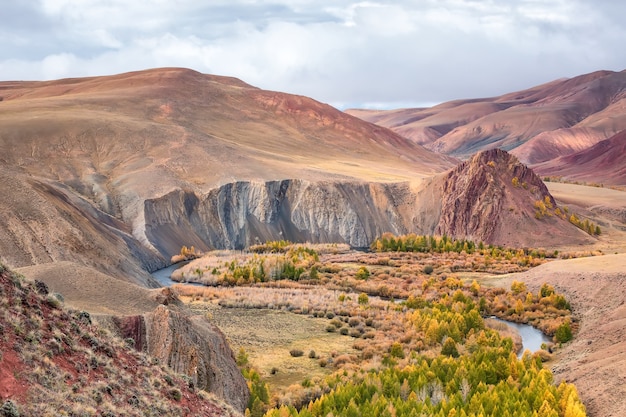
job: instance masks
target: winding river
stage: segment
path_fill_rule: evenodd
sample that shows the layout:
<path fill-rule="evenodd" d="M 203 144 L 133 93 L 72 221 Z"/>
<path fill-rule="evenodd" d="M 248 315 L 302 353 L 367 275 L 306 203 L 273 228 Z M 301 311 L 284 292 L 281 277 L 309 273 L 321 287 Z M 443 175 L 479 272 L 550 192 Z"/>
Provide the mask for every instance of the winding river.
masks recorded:
<path fill-rule="evenodd" d="M 179 262 L 180 263 L 173 264 L 168 267 L 160 269 L 151 273 L 152 277 L 156 279 L 162 286 L 167 287 L 179 283 L 172 280 L 171 277 L 172 273 L 177 269 L 187 264 L 189 261 Z"/>
<path fill-rule="evenodd" d="M 495 317 L 490 317 L 493 319 L 503 323 L 517 331 L 520 335 L 522 339 L 522 350 L 518 353 L 518 357 L 522 356 L 524 351 L 528 350 L 531 352 L 535 352 L 541 349 L 541 344 L 552 342 L 551 338 L 547 336 L 539 330 L 529 325 L 516 323 L 503 320 Z M 189 262 L 181 262 L 159 270 L 155 271 L 151 274 L 161 285 L 166 287 L 178 283 L 171 279 L 171 274 L 177 269 L 187 264 Z M 188 284 L 201 286 L 203 284 L 193 283 L 188 283 Z"/>

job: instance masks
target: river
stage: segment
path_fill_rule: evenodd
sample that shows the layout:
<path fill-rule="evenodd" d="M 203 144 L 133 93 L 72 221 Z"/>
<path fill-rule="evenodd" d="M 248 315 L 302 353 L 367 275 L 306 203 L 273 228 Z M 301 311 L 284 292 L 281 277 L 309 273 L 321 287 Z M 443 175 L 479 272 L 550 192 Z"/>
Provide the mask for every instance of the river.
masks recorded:
<path fill-rule="evenodd" d="M 541 349 L 541 345 L 544 343 L 548 343 L 552 342 L 552 339 L 539 330 L 530 325 L 511 322 L 497 318 L 493 316 L 491 318 L 500 322 L 501 322 L 514 329 L 519 333 L 522 339 L 522 350 L 518 353 L 518 357 L 522 356 L 524 351 L 528 350 L 531 352 L 535 352 Z"/>
<path fill-rule="evenodd" d="M 539 330 L 530 325 L 511 322 L 494 317 L 492 319 L 499 321 L 516 330 L 520 335 L 522 339 L 522 349 L 518 356 L 521 357 L 524 351 L 528 350 L 531 352 L 535 352 L 541 349 L 541 344 L 552 342 L 551 338 L 547 336 Z M 177 269 L 187 264 L 188 261 L 172 264 L 168 267 L 155 271 L 151 274 L 163 287 L 168 287 L 179 282 L 171 280 L 171 274 Z M 194 283 L 189 283 L 187 284 L 203 286 L 202 284 Z"/>
<path fill-rule="evenodd" d="M 156 279 L 162 286 L 167 287 L 172 285 L 180 283 L 172 280 L 171 277 L 172 273 L 177 269 L 189 263 L 189 261 L 184 261 L 174 264 L 173 264 L 168 267 L 157 270 L 151 273 L 152 277 Z M 196 283 L 189 283 L 195 285 L 201 285 Z"/>

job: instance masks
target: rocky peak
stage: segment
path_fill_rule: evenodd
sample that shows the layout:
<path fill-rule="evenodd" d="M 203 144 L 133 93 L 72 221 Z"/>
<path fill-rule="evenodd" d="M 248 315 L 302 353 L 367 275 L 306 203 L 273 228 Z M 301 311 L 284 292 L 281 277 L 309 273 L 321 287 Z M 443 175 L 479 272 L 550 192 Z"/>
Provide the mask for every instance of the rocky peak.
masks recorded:
<path fill-rule="evenodd" d="M 536 202 L 540 201 L 552 208 L 556 208 L 556 202 L 541 179 L 529 168 L 523 164 L 514 156 L 501 149 L 493 149 L 478 153 L 443 176 L 441 215 L 435 233 L 506 245 L 525 246 L 528 236 L 539 236 L 551 229 L 558 235 L 571 235 L 573 226 L 560 217 L 550 215 L 540 219 L 535 216 Z M 554 234 L 545 238 L 553 238 Z"/>

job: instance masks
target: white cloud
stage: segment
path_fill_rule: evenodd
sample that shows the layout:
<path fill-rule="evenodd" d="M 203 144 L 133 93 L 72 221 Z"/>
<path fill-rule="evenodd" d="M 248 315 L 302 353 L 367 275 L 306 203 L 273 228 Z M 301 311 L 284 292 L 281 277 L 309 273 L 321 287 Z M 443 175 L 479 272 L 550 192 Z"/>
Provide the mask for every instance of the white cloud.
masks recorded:
<path fill-rule="evenodd" d="M 126 1 L 118 0 L 41 0 L 39 10 L 33 1 L 10 6 L 6 12 L 16 16 L 15 25 L 0 30 L 0 79 L 39 79 L 107 74 L 163 66 L 186 66 L 200 71 L 239 77 L 259 87 L 307 95 L 330 103 L 375 103 L 380 106 L 405 103 L 436 102 L 455 98 L 491 95 L 528 87 L 557 78 L 603 69 L 626 69 L 626 55 L 617 53 L 626 37 L 625 23 L 621 19 L 626 8 L 621 2 L 581 0 L 455 0 L 357 1 L 339 0 L 213 1 L 208 4 L 191 0 Z M 27 16 L 35 20 L 28 26 Z"/>

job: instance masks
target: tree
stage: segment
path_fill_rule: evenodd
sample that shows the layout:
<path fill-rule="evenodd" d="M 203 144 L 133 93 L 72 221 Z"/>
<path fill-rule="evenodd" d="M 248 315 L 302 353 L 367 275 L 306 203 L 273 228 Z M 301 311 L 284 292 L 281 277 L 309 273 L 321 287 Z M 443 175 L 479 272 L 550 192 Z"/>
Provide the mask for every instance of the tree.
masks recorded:
<path fill-rule="evenodd" d="M 442 355 L 450 356 L 455 358 L 460 356 L 457 348 L 456 343 L 453 338 L 449 337 L 444 341 L 443 346 L 441 352 Z"/>
<path fill-rule="evenodd" d="M 511 291 L 516 295 L 526 292 L 527 290 L 525 283 L 514 280 L 511 285 Z"/>
<path fill-rule="evenodd" d="M 570 341 L 573 337 L 572 331 L 571 328 L 569 321 L 567 321 L 558 327 L 555 333 L 555 337 L 556 341 L 560 343 L 564 343 Z"/>

